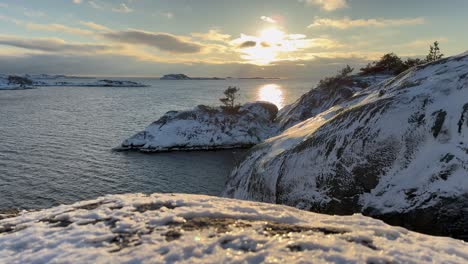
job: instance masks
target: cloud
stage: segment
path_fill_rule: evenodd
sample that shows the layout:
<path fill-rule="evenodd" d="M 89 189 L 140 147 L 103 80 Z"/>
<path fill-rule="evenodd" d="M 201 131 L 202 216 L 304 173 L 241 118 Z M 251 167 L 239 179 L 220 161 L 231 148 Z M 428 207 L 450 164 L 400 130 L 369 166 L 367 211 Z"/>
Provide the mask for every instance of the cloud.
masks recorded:
<path fill-rule="evenodd" d="M 82 2 L 82 0 L 73 0 L 72 2 L 75 4 L 81 4 Z"/>
<path fill-rule="evenodd" d="M 204 40 L 210 41 L 223 42 L 228 41 L 231 37 L 230 35 L 221 33 L 220 30 L 216 29 L 211 29 L 206 33 L 191 33 L 191 36 Z"/>
<path fill-rule="evenodd" d="M 246 48 L 255 47 L 257 43 L 256 41 L 244 41 L 246 42 L 242 42 L 239 46 L 239 48 L 243 49 Z"/>
<path fill-rule="evenodd" d="M 88 3 L 92 8 L 97 9 L 101 9 L 102 7 L 94 1 L 88 1 Z"/>
<path fill-rule="evenodd" d="M 65 25 L 59 24 L 44 24 L 26 23 L 26 28 L 34 30 L 52 31 L 55 32 L 63 32 L 75 35 L 90 35 L 94 34 L 94 32 L 89 30 L 79 28 L 71 27 Z"/>
<path fill-rule="evenodd" d="M 268 23 L 275 24 L 278 22 L 274 19 L 270 17 L 266 16 L 261 16 L 260 19 Z"/>
<path fill-rule="evenodd" d="M 418 18 L 389 19 L 384 19 L 380 18 L 374 19 L 351 19 L 347 17 L 340 19 L 316 18 L 307 28 L 327 27 L 331 27 L 341 29 L 347 29 L 357 27 L 380 27 L 391 26 L 414 25 L 420 25 L 425 23 L 425 19 L 420 17 Z"/>
<path fill-rule="evenodd" d="M 74 54 L 79 53 L 93 53 L 105 51 L 110 49 L 110 47 L 105 45 L 81 44 L 68 43 L 61 39 L 55 38 L 28 38 L 18 37 L 12 36 L 0 35 L 0 45 L 4 45 L 24 49 L 40 51 L 44 52 L 63 53 L 70 53 Z"/>
<path fill-rule="evenodd" d="M 24 15 L 28 17 L 43 17 L 47 15 L 43 12 L 38 10 L 33 10 L 25 9 L 24 11 Z"/>
<path fill-rule="evenodd" d="M 136 30 L 130 30 L 126 31 L 119 31 L 103 33 L 100 35 L 105 38 L 112 41 L 130 44 L 139 45 L 144 45 L 148 46 L 155 47 L 163 51 L 174 53 L 198 53 L 202 51 L 202 47 L 200 44 L 186 40 L 182 37 L 166 33 L 155 33 Z"/>
<path fill-rule="evenodd" d="M 339 9 L 348 7 L 348 5 L 347 0 L 299 0 L 300 2 L 304 2 L 308 4 L 316 5 L 320 6 L 323 10 L 329 11 L 333 11 Z"/>
<path fill-rule="evenodd" d="M 80 25 L 81 24 L 91 29 L 98 31 L 111 31 L 111 29 L 105 26 L 89 21 L 80 21 Z"/>
<path fill-rule="evenodd" d="M 162 16 L 168 19 L 170 19 L 174 18 L 174 14 L 171 12 L 165 12 L 161 13 Z"/>
<path fill-rule="evenodd" d="M 121 4 L 117 6 L 119 7 L 112 8 L 112 11 L 115 12 L 124 13 L 128 13 L 133 12 L 133 9 L 129 8 L 125 3 L 121 3 Z"/>

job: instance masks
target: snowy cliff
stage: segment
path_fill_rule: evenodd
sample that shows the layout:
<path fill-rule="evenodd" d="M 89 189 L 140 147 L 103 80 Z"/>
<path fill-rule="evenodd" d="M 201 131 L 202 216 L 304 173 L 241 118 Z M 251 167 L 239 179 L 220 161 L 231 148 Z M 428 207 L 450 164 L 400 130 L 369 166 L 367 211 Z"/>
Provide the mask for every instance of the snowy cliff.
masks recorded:
<path fill-rule="evenodd" d="M 355 95 L 355 93 L 371 86 L 379 83 L 391 77 L 391 75 L 382 74 L 380 75 L 373 75 L 361 76 L 357 75 L 351 76 L 345 80 L 336 80 L 332 82 L 320 84 L 315 88 L 300 97 L 297 101 L 290 105 L 286 106 L 279 111 L 276 122 L 278 122 L 280 130 L 284 130 L 291 127 L 296 124 L 315 116 L 332 107 L 347 101 Z"/>
<path fill-rule="evenodd" d="M 0 220 L 0 260 L 5 263 L 197 263 L 386 263 L 468 263 L 468 244 L 451 238 L 433 237 L 412 232 L 402 228 L 389 226 L 380 221 L 359 215 L 342 217 L 316 214 L 283 206 L 203 196 L 175 194 L 128 194 L 103 197 L 95 200 L 66 205 L 40 211 L 25 213 L 15 217 Z"/>
<path fill-rule="evenodd" d="M 224 194 L 229 197 L 285 204 L 313 211 L 337 214 L 350 214 L 359 212 L 381 218 L 389 222 L 427 233 L 448 235 L 468 239 L 468 164 L 468 53 L 412 68 L 394 78 L 359 92 L 346 102 L 335 106 L 287 130 L 283 133 L 253 148 L 243 162 L 232 172 Z"/>
<path fill-rule="evenodd" d="M 156 152 L 176 150 L 199 150 L 222 149 L 251 146 L 261 142 L 275 133 L 276 127 L 273 122 L 278 110 L 276 106 L 270 103 L 264 102 L 257 102 L 243 105 L 238 111 L 225 111 L 219 107 L 215 108 L 204 106 L 199 106 L 192 110 L 188 111 L 171 111 L 149 126 L 143 131 L 124 141 L 119 149 L 122 150 L 135 149 L 147 152 Z"/>

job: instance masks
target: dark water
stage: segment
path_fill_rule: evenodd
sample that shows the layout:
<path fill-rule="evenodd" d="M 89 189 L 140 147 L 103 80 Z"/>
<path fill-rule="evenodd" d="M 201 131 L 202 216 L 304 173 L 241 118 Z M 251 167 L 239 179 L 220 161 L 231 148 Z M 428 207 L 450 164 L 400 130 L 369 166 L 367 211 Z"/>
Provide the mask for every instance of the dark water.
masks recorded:
<path fill-rule="evenodd" d="M 126 138 L 141 130 L 169 110 L 189 109 L 198 104 L 218 105 L 218 99 L 227 85 L 236 85 L 241 88 L 241 101 L 270 100 L 280 105 L 292 102 L 312 86 L 312 82 L 289 80 L 270 81 L 264 80 L 197 81 L 163 81 L 152 79 L 138 79 L 153 86 L 142 88 L 127 88 L 49 87 L 19 91 L 0 91 L 0 209 L 11 208 L 41 208 L 93 198 L 107 194 L 135 192 L 173 192 L 218 195 L 223 189 L 226 178 L 236 161 L 241 158 L 243 151 L 191 152 L 155 154 L 144 154 L 133 152 L 114 152 L 110 150 Z"/>

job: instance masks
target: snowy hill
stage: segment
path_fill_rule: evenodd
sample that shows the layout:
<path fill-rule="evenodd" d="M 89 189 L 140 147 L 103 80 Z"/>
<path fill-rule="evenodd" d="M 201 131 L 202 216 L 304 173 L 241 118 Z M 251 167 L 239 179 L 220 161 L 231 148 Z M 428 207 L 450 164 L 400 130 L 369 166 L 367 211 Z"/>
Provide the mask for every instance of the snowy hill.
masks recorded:
<path fill-rule="evenodd" d="M 356 92 L 361 91 L 365 88 L 379 83 L 393 76 L 384 74 L 381 75 L 357 76 L 359 75 L 350 76 L 349 80 L 331 82 L 331 83 L 320 84 L 315 88 L 300 97 L 296 102 L 281 109 L 276 120 L 279 124 L 280 130 L 284 130 L 296 124 L 315 116 L 328 109 L 336 105 L 340 104 L 349 100 Z"/>
<path fill-rule="evenodd" d="M 337 214 L 350 214 L 359 212 L 381 218 L 389 222 L 427 233 L 447 235 L 468 239 L 468 164 L 468 53 L 413 68 L 392 79 L 358 92 L 348 102 L 337 105 L 287 130 L 282 134 L 254 147 L 248 156 L 233 172 L 224 195 L 231 197 L 285 204 L 313 211 Z"/>
<path fill-rule="evenodd" d="M 18 216 L 0 220 L 0 258 L 3 263 L 215 263 L 272 263 L 283 262 L 296 263 L 301 262 L 328 263 L 468 263 L 468 244 L 451 238 L 433 237 L 408 231 L 402 228 L 389 226 L 380 221 L 359 215 L 342 217 L 316 214 L 283 206 L 203 196 L 175 194 L 131 194 L 110 196 L 35 212 L 24 213 Z"/>
<path fill-rule="evenodd" d="M 143 131 L 124 141 L 118 150 L 124 150 L 135 149 L 147 152 L 156 152 L 176 150 L 196 150 L 227 149 L 231 148 L 252 146 L 261 142 L 275 133 L 276 127 L 273 122 L 278 110 L 276 106 L 270 103 L 264 102 L 257 102 L 255 103 L 250 103 L 240 107 L 239 111 L 231 113 L 220 108 L 214 108 L 206 106 L 199 106 L 192 110 L 188 111 L 171 111 L 149 126 Z"/>

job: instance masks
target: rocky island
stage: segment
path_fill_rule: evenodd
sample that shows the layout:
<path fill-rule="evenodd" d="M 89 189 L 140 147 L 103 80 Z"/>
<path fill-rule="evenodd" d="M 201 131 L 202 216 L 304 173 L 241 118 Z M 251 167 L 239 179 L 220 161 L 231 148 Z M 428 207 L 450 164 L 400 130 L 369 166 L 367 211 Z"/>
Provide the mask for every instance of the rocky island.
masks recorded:
<path fill-rule="evenodd" d="M 0 75 L 0 90 L 7 90 L 30 89 L 37 87 L 60 86 L 89 87 L 148 87 L 148 85 L 132 81 L 122 80 L 112 80 L 106 79 L 83 82 L 82 79 L 92 79 L 94 78 L 78 77 L 80 78 L 73 77 L 69 77 L 61 75 L 43 75 L 27 75 L 23 76 L 9 75 Z M 56 80 L 60 79 L 60 81 Z"/>
<path fill-rule="evenodd" d="M 162 80 L 224 80 L 227 78 L 211 77 L 190 77 L 184 74 L 167 74 L 160 78 Z"/>
<path fill-rule="evenodd" d="M 176 150 L 205 150 L 239 148 L 248 147 L 255 145 L 270 137 L 276 133 L 276 126 L 273 122 L 278 111 L 277 107 L 273 104 L 266 102 L 247 103 L 232 112 L 219 107 L 212 107 L 201 105 L 189 111 L 171 111 L 149 126 L 143 131 L 124 141 L 117 150 L 137 150 L 147 152 L 160 152 Z"/>

